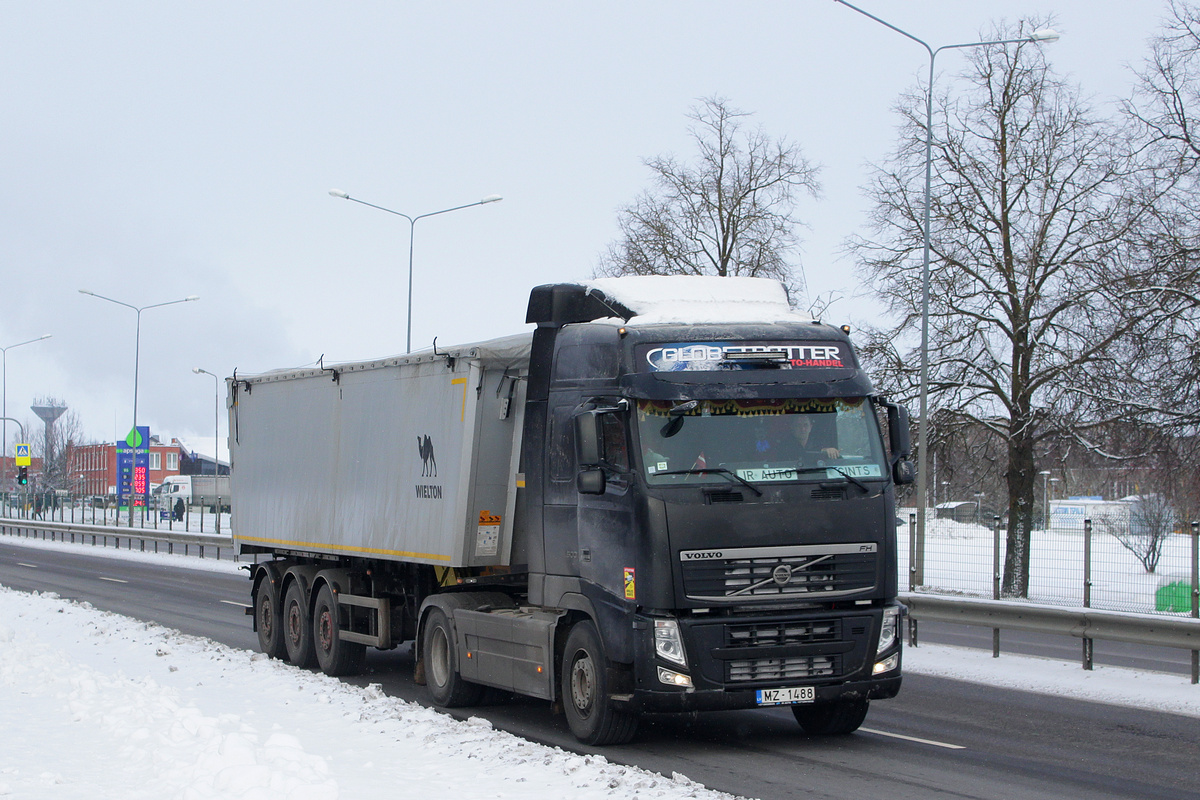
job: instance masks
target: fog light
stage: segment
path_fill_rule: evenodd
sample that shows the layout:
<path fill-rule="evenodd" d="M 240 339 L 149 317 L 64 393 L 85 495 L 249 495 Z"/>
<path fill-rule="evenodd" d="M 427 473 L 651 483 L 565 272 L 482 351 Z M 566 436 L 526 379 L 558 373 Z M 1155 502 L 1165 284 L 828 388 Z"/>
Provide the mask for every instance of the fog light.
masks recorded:
<path fill-rule="evenodd" d="M 898 667 L 900 655 L 898 652 L 885 659 L 875 663 L 872 674 L 877 675 L 891 671 Z"/>
<path fill-rule="evenodd" d="M 693 685 L 690 676 L 669 670 L 662 667 L 657 667 L 659 682 L 673 686 L 691 688 Z"/>

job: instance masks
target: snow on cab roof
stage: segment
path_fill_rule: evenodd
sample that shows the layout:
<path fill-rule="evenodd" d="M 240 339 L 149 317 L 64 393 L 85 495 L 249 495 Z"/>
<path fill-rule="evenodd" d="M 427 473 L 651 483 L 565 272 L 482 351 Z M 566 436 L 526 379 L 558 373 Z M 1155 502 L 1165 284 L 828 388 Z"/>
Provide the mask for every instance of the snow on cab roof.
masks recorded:
<path fill-rule="evenodd" d="M 615 278 L 601 278 L 588 281 L 583 285 L 602 292 L 610 300 L 619 303 L 635 313 L 636 324 L 672 324 L 810 322 L 811 318 L 791 308 L 786 290 L 780 282 L 771 279 L 747 277 L 691 276 L 627 276 Z"/>

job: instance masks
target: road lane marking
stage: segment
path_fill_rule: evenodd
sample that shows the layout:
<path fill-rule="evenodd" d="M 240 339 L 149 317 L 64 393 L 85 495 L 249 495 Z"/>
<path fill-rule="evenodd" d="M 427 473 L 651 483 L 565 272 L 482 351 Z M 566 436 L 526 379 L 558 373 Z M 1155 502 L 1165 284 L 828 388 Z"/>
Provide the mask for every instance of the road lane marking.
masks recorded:
<path fill-rule="evenodd" d="M 20 566 L 36 569 L 40 567 L 38 565 L 21 562 L 17 562 L 17 565 Z"/>
<path fill-rule="evenodd" d="M 955 750 L 967 749 L 964 746 L 958 745 L 894 733 L 864 727 L 860 727 L 859 731 L 897 739 Z"/>
<path fill-rule="evenodd" d="M 100 580 L 122 584 L 126 584 L 129 582 L 126 580 L 113 578 L 109 577 L 99 576 Z"/>
<path fill-rule="evenodd" d="M 223 600 L 218 601 L 224 604 L 232 605 L 241 608 L 249 608 L 252 606 L 242 603 L 233 601 Z"/>

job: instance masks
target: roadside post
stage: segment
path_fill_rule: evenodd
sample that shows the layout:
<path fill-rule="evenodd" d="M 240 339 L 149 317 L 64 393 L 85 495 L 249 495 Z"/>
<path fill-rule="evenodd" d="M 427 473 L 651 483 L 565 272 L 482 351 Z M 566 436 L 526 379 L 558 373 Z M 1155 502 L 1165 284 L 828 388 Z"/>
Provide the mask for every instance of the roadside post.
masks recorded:
<path fill-rule="evenodd" d="M 1084 571 L 1083 602 L 1084 608 L 1091 608 L 1091 593 L 1092 583 L 1091 570 L 1092 560 L 1091 556 L 1092 542 L 1092 519 L 1084 519 Z M 1093 669 L 1094 640 L 1085 636 L 1082 640 L 1082 668 L 1089 671 Z"/>
<path fill-rule="evenodd" d="M 1194 521 L 1191 524 L 1191 585 L 1192 593 L 1191 614 L 1192 618 L 1200 618 L 1200 522 Z M 1193 685 L 1200 683 L 1200 650 L 1191 650 L 1191 681 Z"/>
<path fill-rule="evenodd" d="M 1000 519 L 999 515 L 993 515 L 993 599 L 999 601 L 1001 590 L 1000 545 Z M 1000 654 L 1000 628 L 993 628 L 993 657 L 998 658 Z"/>

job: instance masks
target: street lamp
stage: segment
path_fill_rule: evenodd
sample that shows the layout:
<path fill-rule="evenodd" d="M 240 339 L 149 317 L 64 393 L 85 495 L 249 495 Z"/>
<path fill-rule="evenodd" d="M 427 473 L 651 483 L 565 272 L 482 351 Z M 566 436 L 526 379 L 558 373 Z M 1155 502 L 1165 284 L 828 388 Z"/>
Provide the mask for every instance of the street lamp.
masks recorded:
<path fill-rule="evenodd" d="M 135 366 L 133 400 L 133 425 L 131 433 L 134 442 L 137 442 L 137 415 L 138 387 L 140 352 L 140 317 L 142 312 L 149 309 L 198 300 L 198 296 L 190 295 L 182 299 L 153 304 L 139 307 L 80 288 L 80 293 L 98 298 L 133 310 L 136 314 L 135 343 Z M 131 481 L 130 491 L 129 526 L 132 528 L 136 501 L 136 495 Z M 138 447 L 134 444 L 135 458 L 136 463 L 136 451 Z"/>
<path fill-rule="evenodd" d="M 216 497 L 214 517 L 215 521 L 215 530 L 219 534 L 221 530 L 221 501 L 217 478 L 219 471 L 219 428 L 220 380 L 217 375 L 199 367 L 194 367 L 192 371 L 197 374 L 207 374 L 213 377 L 215 385 L 214 398 L 214 477 L 213 489 Z"/>
<path fill-rule="evenodd" d="M 217 375 L 199 367 L 195 367 L 191 370 L 197 374 L 207 374 L 214 378 L 215 390 L 214 394 L 215 398 L 214 403 L 214 476 L 218 475 L 218 458 L 217 454 L 219 449 L 219 403 L 220 391 L 219 393 L 220 380 Z"/>
<path fill-rule="evenodd" d="M 930 236 L 932 157 L 932 122 L 934 67 L 937 54 L 944 50 L 1031 42 L 1036 43 L 1049 43 L 1057 41 L 1060 37 L 1056 31 L 1047 28 L 1038 30 L 1024 38 L 962 43 L 932 48 L 929 44 L 904 30 L 844 0 L 834 0 L 923 46 L 929 54 L 929 81 L 927 98 L 923 227 L 922 304 L 921 317 L 919 429 L 918 435 L 917 515 L 915 583 L 923 583 L 925 522 L 927 492 L 928 378 L 928 344 L 930 281 L 930 261 L 931 241 Z"/>
<path fill-rule="evenodd" d="M 466 208 L 497 202 L 503 199 L 500 195 L 490 195 L 476 202 L 414 216 L 409 215 L 351 197 L 348 193 L 332 188 L 329 192 L 331 196 L 351 201 L 403 217 L 410 222 L 410 241 L 408 265 L 408 298 L 406 340 L 406 353 L 411 353 L 412 292 L 413 276 L 413 241 L 415 233 L 415 223 L 420 219 Z"/>
<path fill-rule="evenodd" d="M 6 456 L 8 444 L 7 439 L 6 375 L 6 356 L 7 350 L 46 339 L 51 338 L 52 334 L 46 334 L 39 337 L 0 348 L 0 382 L 2 386 L 0 392 L 3 396 L 2 403 L 2 411 L 0 411 L 0 427 L 2 431 L 0 441 L 0 461 L 3 465 L 3 471 L 0 475 L 0 484 L 7 492 L 7 463 Z"/>

